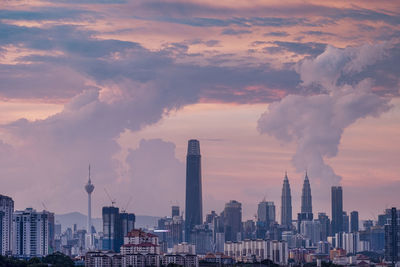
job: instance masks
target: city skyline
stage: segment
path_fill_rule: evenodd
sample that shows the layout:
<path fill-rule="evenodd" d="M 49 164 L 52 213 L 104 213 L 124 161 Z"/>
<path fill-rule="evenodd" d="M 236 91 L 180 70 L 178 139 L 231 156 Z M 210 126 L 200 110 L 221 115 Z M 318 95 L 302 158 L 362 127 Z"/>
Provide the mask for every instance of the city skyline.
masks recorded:
<path fill-rule="evenodd" d="M 301 210 L 301 191 L 306 169 L 311 183 L 314 219 L 321 210 L 331 215 L 330 186 L 342 185 L 343 189 L 343 211 L 358 211 L 360 219 L 374 218 L 388 207 L 399 207 L 400 109 L 399 89 L 400 33 L 400 8 L 396 1 L 333 1 L 266 1 L 238 2 L 234 5 L 226 1 L 167 1 L 162 3 L 150 1 L 58 1 L 36 0 L 25 2 L 10 0 L 2 4 L 0 27 L 0 193 L 14 198 L 16 211 L 31 207 L 40 210 L 43 204 L 50 210 L 60 214 L 75 211 L 87 214 L 88 195 L 81 189 L 87 181 L 86 168 L 90 161 L 96 189 L 91 196 L 93 218 L 101 218 L 101 208 L 110 204 L 103 188 L 107 189 L 118 207 L 123 207 L 131 200 L 127 211 L 147 215 L 168 215 L 173 204 L 185 209 L 185 165 L 187 140 L 196 139 L 202 143 L 202 166 L 203 216 L 212 210 L 222 211 L 228 201 L 235 199 L 242 204 L 243 219 L 253 218 L 260 200 L 273 201 L 276 207 L 276 218 L 280 218 L 282 180 L 286 170 L 290 179 L 293 220 Z"/>

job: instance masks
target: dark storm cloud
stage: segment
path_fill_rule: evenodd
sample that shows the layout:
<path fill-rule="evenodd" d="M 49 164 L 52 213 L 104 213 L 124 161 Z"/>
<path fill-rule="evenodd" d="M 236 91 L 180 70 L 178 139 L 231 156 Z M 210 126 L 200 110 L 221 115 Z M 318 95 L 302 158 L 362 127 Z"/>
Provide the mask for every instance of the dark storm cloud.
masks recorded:
<path fill-rule="evenodd" d="M 95 15 L 95 13 L 87 10 L 73 9 L 53 7 L 46 8 L 42 8 L 37 10 L 33 9 L 34 10 L 8 10 L 4 9 L 0 10 L 0 19 L 19 20 L 41 21 L 46 20 L 60 20 L 64 19 L 73 20 L 78 20 L 82 19 L 82 15 Z"/>
<path fill-rule="evenodd" d="M 1 24 L 0 36 L 2 33 L 7 37 L 2 39 L 3 44 L 17 43 L 26 47 L 46 51 L 50 49 L 63 52 L 63 55 L 29 56 L 19 60 L 30 61 L 32 65 L 20 64 L 11 67 L 2 65 L 1 68 L 19 70 L 28 74 L 18 78 L 14 75 L 9 76 L 7 71 L 0 74 L 6 82 L 0 86 L 1 95 L 12 97 L 17 93 L 10 88 L 19 88 L 18 95 L 23 98 L 24 85 L 31 87 L 25 94 L 30 96 L 41 89 L 40 96 L 47 93 L 49 98 L 54 97 L 63 97 L 73 94 L 65 92 L 65 87 L 52 88 L 51 84 L 58 84 L 51 78 L 52 66 L 71 69 L 79 79 L 75 79 L 71 82 L 63 82 L 70 87 L 69 91 L 75 93 L 84 89 L 83 78 L 88 76 L 100 83 L 118 82 L 121 78 L 142 83 L 151 82 L 163 89 L 159 92 L 165 92 L 169 96 L 168 90 L 175 90 L 180 91 L 182 96 L 189 98 L 191 103 L 200 97 L 212 96 L 213 100 L 243 102 L 252 101 L 269 101 L 269 93 L 265 92 L 257 96 L 254 92 L 248 91 L 244 88 L 250 84 L 257 84 L 273 88 L 292 91 L 298 82 L 298 76 L 293 70 L 276 70 L 268 65 L 262 66 L 239 66 L 227 67 L 177 63 L 173 60 L 176 55 L 184 56 L 187 52 L 189 46 L 185 43 L 177 43 L 169 44 L 161 50 L 153 52 L 144 48 L 137 43 L 114 40 L 101 40 L 92 38 L 93 33 L 89 31 L 83 31 L 71 26 L 55 26 L 47 29 L 22 27 L 5 24 Z M 40 81 L 31 83 L 39 69 L 50 75 L 43 75 Z M 215 41 L 198 41 L 194 43 L 203 43 L 207 45 L 215 45 Z M 235 90 L 241 91 L 241 96 L 231 94 Z M 62 74 L 53 76 L 61 78 Z M 28 71 L 32 71 L 30 76 Z"/>
<path fill-rule="evenodd" d="M 294 18 L 272 17 L 250 17 L 248 18 L 238 17 L 222 19 L 223 18 L 195 17 L 192 18 L 188 17 L 151 17 L 153 18 L 146 17 L 134 16 L 133 18 L 141 20 L 148 20 L 181 24 L 196 27 L 219 27 L 236 26 L 243 27 L 260 26 L 283 27 L 287 27 L 299 25 L 311 25 L 307 19 L 301 18 Z"/>
<path fill-rule="evenodd" d="M 269 32 L 264 34 L 264 36 L 268 36 L 281 37 L 286 37 L 290 35 L 286 32 L 282 31 L 276 31 L 274 32 Z"/>
<path fill-rule="evenodd" d="M 305 43 L 297 42 L 291 42 L 275 41 L 271 43 L 277 46 L 271 46 L 263 48 L 265 52 L 273 54 L 287 51 L 295 53 L 305 55 L 303 54 L 313 55 L 315 56 L 320 54 L 325 50 L 326 46 L 326 44 L 321 43 L 309 42 Z"/>
<path fill-rule="evenodd" d="M 223 35 L 239 35 L 252 33 L 251 31 L 247 30 L 238 30 L 230 28 L 226 29 L 225 29 L 220 33 Z"/>

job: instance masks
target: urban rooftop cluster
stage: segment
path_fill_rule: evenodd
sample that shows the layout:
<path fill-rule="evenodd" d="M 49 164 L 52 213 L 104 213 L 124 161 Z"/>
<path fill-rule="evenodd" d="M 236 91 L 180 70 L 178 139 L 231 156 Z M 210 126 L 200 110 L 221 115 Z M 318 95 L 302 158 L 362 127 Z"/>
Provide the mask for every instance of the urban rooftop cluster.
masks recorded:
<path fill-rule="evenodd" d="M 165 266 L 172 264 L 183 266 L 198 266 L 202 264 L 229 265 L 241 263 L 263 263 L 268 265 L 295 266 L 307 263 L 320 266 L 324 263 L 340 265 L 371 266 L 399 266 L 400 254 L 400 211 L 394 207 L 386 210 L 378 217 L 378 221 L 364 220 L 360 228 L 358 212 L 353 210 L 348 214 L 343 208 L 343 190 L 341 186 L 332 186 L 331 191 L 331 218 L 324 212 L 319 212 L 315 217 L 313 212 L 311 183 L 307 171 L 305 174 L 301 198 L 301 212 L 297 214 L 297 218 L 293 219 L 291 190 L 288 174 L 284 175 L 281 198 L 281 223 L 277 223 L 275 202 L 263 200 L 259 203 L 255 220 L 242 221 L 242 204 L 235 200 L 229 201 L 221 213 L 211 212 L 203 216 L 201 161 L 200 144 L 198 140 L 189 140 L 187 153 L 185 214 L 180 213 L 180 206 L 172 206 L 171 216 L 160 218 L 156 226 L 150 229 L 135 229 L 135 214 L 121 210 L 113 205 L 102 208 L 102 218 L 103 228 L 100 232 L 93 226 L 91 214 L 91 196 L 95 187 L 91 180 L 90 171 L 85 189 L 88 195 L 88 212 L 86 229 L 68 228 L 62 233 L 60 224 L 55 223 L 55 214 L 46 210 L 38 211 L 30 208 L 20 211 L 14 210 L 14 201 L 9 197 L 0 195 L 0 255 L 25 259 L 36 257 L 44 257 L 55 252 L 61 252 L 74 259 L 76 265 L 97 266 Z"/>

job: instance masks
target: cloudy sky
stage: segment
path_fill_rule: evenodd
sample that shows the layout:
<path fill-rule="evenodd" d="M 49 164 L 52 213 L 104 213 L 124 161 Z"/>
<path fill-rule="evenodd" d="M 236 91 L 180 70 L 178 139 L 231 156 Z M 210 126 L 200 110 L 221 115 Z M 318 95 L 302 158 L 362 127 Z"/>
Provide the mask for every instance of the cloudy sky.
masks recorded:
<path fill-rule="evenodd" d="M 244 219 L 254 218 L 257 203 L 264 198 L 276 203 L 279 218 L 280 196 L 284 172 L 288 172 L 292 189 L 294 213 L 299 212 L 302 181 L 306 170 L 311 182 L 314 212 L 330 212 L 330 186 L 340 184 L 344 187 L 344 210 L 359 210 L 361 218 L 374 218 L 387 207 L 400 206 L 400 26 L 400 7 L 396 1 L 235 1 L 198 1 L 50 0 L 9 0 L 2 2 L 0 13 L 0 194 L 12 196 L 17 209 L 31 207 L 42 209 L 44 204 L 49 210 L 59 213 L 75 211 L 86 212 L 87 196 L 83 188 L 87 180 L 88 163 L 92 164 L 92 178 L 96 187 L 93 194 L 94 216 L 101 217 L 101 207 L 110 204 L 105 188 L 121 207 L 137 214 L 169 216 L 171 204 L 178 204 L 184 209 L 185 157 L 188 138 L 200 139 L 202 155 L 204 215 L 212 210 L 222 211 L 225 203 L 232 199 L 242 202 Z"/>

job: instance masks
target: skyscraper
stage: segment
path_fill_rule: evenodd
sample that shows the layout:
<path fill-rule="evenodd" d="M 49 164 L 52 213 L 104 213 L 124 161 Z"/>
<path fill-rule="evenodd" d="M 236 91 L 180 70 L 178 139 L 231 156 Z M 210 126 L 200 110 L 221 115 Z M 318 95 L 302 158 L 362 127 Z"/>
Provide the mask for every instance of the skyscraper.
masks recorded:
<path fill-rule="evenodd" d="M 189 140 L 188 143 L 187 159 L 186 172 L 186 183 L 185 224 L 185 241 L 190 243 L 190 234 L 195 225 L 199 225 L 202 224 L 202 192 L 201 169 L 201 164 L 200 145 L 198 140 Z"/>
<path fill-rule="evenodd" d="M 400 210 L 398 210 L 394 207 L 393 207 L 390 212 L 390 218 L 387 222 L 385 226 L 385 260 L 389 262 L 392 262 L 392 266 L 396 266 L 395 265 L 400 259 L 400 226 L 399 228 L 400 222 Z"/>
<path fill-rule="evenodd" d="M 91 182 L 90 170 L 90 166 L 89 164 L 88 177 L 88 182 L 85 186 L 85 189 L 88 195 L 88 207 L 87 226 L 87 233 L 86 244 L 86 249 L 89 250 L 93 249 L 93 239 L 92 228 L 91 209 L 91 195 L 94 189 L 94 185 Z"/>
<path fill-rule="evenodd" d="M 343 223 L 342 228 L 343 226 L 343 232 L 347 233 L 349 232 L 350 222 L 349 222 L 350 220 L 349 216 L 346 211 L 343 211 Z"/>
<path fill-rule="evenodd" d="M 271 225 L 275 223 L 275 207 L 274 202 L 270 202 L 264 200 L 258 204 L 257 217 L 257 230 L 256 234 L 257 238 L 265 238 L 266 234 L 267 231 L 270 230 Z"/>
<path fill-rule="evenodd" d="M 297 222 L 297 226 L 299 230 L 300 228 L 302 220 L 303 221 L 312 221 L 313 219 L 312 206 L 312 202 L 311 189 L 309 180 L 307 172 L 306 172 L 302 190 L 301 203 L 301 213 L 298 214 Z"/>
<path fill-rule="evenodd" d="M 359 216 L 357 211 L 352 211 L 350 214 L 350 231 L 353 232 L 358 232 L 359 230 Z"/>
<path fill-rule="evenodd" d="M 281 224 L 286 227 L 290 228 L 292 224 L 292 208 L 291 193 L 289 181 L 287 175 L 287 173 L 285 173 L 284 181 L 282 189 L 281 204 Z"/>
<path fill-rule="evenodd" d="M 331 194 L 332 214 L 332 235 L 334 236 L 335 234 L 343 231 L 343 198 L 342 187 L 340 186 L 333 186 L 331 189 Z"/>
<path fill-rule="evenodd" d="M 121 218 L 119 214 L 119 208 L 115 207 L 102 207 L 103 229 L 103 237 L 102 250 L 111 250 L 116 252 L 120 252 L 120 248 L 123 243 L 123 239 Z"/>
<path fill-rule="evenodd" d="M 306 171 L 306 173 L 302 189 L 301 206 L 301 213 L 312 213 L 312 202 L 311 189 L 309 179 L 307 173 Z"/>
<path fill-rule="evenodd" d="M 258 209 L 257 213 L 258 217 L 258 221 L 261 221 L 269 223 L 274 223 L 275 221 L 275 207 L 274 202 L 264 200 L 258 204 Z"/>
<path fill-rule="evenodd" d="M 0 255 L 3 255 L 10 254 L 12 250 L 12 224 L 14 208 L 14 201 L 10 197 L 2 195 L 0 195 Z"/>
<path fill-rule="evenodd" d="M 242 212 L 241 203 L 235 200 L 231 200 L 231 201 L 225 204 L 225 208 L 223 212 L 224 222 L 225 241 L 238 241 L 238 234 L 240 234 L 242 229 Z"/>

